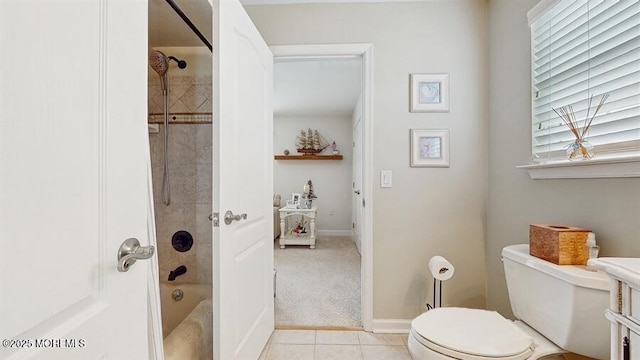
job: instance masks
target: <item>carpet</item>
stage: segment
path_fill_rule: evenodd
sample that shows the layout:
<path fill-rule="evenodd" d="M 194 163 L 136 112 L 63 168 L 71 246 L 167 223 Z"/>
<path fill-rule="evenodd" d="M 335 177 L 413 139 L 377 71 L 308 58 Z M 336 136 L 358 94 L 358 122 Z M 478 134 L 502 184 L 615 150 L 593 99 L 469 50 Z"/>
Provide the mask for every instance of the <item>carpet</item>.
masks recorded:
<path fill-rule="evenodd" d="M 320 326 L 357 327 L 361 326 L 361 280 L 360 268 L 361 258 L 354 243 L 349 237 L 335 236 L 321 236 L 316 239 L 316 249 L 311 249 L 307 246 L 297 246 L 287 245 L 285 249 L 280 249 L 277 238 L 274 243 L 274 264 L 277 271 L 277 278 L 275 304 L 275 326 Z"/>

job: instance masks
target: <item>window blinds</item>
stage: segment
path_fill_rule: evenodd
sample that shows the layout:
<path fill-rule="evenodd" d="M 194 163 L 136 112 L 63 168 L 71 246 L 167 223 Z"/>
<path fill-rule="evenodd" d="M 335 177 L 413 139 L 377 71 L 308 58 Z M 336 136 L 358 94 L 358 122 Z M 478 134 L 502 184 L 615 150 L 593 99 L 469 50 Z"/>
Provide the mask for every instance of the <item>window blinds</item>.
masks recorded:
<path fill-rule="evenodd" d="M 588 114 L 590 118 L 602 95 L 608 93 L 609 98 L 594 120 L 586 136 L 587 140 L 595 146 L 596 156 L 608 153 L 618 155 L 640 152 L 640 0 L 560 0 L 531 22 L 532 70 L 532 152 L 534 160 L 545 161 L 565 158 L 566 147 L 576 138 L 552 109 L 571 104 L 579 124 L 582 128 L 588 109 L 589 99 L 593 94 L 593 100 Z"/>

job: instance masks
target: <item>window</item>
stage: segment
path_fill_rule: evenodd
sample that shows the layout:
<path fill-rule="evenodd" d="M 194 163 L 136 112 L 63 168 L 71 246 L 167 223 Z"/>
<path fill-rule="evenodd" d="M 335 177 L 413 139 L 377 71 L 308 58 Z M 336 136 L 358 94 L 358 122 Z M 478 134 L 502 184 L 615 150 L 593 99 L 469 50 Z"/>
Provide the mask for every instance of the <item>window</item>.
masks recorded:
<path fill-rule="evenodd" d="M 583 125 L 587 114 L 589 99 L 593 95 L 589 116 L 590 118 L 602 95 L 609 94 L 608 100 L 593 121 L 585 138 L 595 146 L 596 157 L 619 157 L 632 154 L 640 155 L 640 0 L 543 0 L 528 13 L 531 30 L 532 81 L 532 156 L 537 163 L 566 159 L 566 147 L 576 138 L 552 109 L 572 105 L 579 125 Z"/>

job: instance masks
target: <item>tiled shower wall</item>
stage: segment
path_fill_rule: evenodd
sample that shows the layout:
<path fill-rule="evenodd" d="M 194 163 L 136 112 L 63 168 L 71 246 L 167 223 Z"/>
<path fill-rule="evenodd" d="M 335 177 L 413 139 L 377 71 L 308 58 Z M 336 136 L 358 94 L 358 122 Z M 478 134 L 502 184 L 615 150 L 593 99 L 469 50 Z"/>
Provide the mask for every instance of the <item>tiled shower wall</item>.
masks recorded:
<path fill-rule="evenodd" d="M 159 124 L 159 133 L 149 133 L 152 163 L 156 228 L 159 261 L 160 281 L 167 281 L 169 273 L 180 265 L 187 266 L 187 273 L 177 278 L 173 283 L 212 283 L 212 230 L 209 218 L 212 206 L 212 169 L 211 78 L 182 76 L 170 78 L 170 103 L 168 152 L 171 199 L 170 205 L 164 205 L 161 199 L 163 168 L 163 140 L 165 128 L 162 124 L 162 97 L 159 80 L 149 79 L 149 124 Z M 171 240 L 174 233 L 181 230 L 187 230 L 194 238 L 194 246 L 188 252 L 178 252 L 172 247 Z"/>
<path fill-rule="evenodd" d="M 175 114 L 211 114 L 212 108 L 212 101 L 211 97 L 212 91 L 211 80 L 211 76 L 170 76 L 169 83 L 169 103 L 170 113 Z M 163 114 L 163 99 L 159 76 L 151 76 L 149 80 L 148 99 L 148 108 L 149 114 Z"/>

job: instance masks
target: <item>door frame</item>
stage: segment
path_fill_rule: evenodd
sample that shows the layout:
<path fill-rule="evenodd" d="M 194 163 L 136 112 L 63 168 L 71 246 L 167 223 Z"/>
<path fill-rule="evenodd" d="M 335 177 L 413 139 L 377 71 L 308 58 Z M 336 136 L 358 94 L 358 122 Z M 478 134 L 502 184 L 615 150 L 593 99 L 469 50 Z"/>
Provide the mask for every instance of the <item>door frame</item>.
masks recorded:
<path fill-rule="evenodd" d="M 362 188 L 363 199 L 365 203 L 360 231 L 362 237 L 361 264 L 361 296 L 362 324 L 365 331 L 372 331 L 373 309 L 373 249 L 372 238 L 373 178 L 373 104 L 373 44 L 367 43 L 359 44 L 332 44 L 310 45 L 278 45 L 270 46 L 275 61 L 285 59 L 308 59 L 349 57 L 356 56 L 362 58 L 362 120 L 363 132 L 362 160 L 363 171 Z"/>

